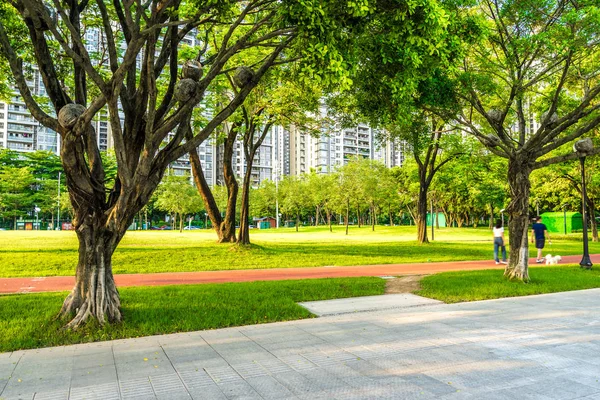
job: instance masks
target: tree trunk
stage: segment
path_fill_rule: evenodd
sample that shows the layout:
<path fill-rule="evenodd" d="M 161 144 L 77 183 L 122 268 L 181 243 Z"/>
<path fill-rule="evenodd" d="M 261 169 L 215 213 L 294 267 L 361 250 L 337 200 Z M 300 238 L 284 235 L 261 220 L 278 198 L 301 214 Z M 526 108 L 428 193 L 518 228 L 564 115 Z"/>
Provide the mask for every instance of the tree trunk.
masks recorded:
<path fill-rule="evenodd" d="M 393 218 L 392 213 L 392 208 L 390 204 L 388 207 L 388 212 L 390 224 L 390 226 L 394 226 Z"/>
<path fill-rule="evenodd" d="M 60 314 L 64 317 L 70 317 L 74 314 L 74 318 L 67 324 L 66 328 L 77 328 L 91 318 L 97 319 L 100 324 L 117 322 L 121 321 L 120 302 L 120 297 L 113 278 L 112 269 L 112 255 L 125 232 L 119 233 L 109 230 L 99 221 L 87 221 L 76 229 L 79 245 L 79 258 L 76 273 L 76 285 L 64 301 Z"/>
<path fill-rule="evenodd" d="M 586 210 L 589 215 L 589 220 L 592 232 L 592 241 L 594 242 L 598 242 L 598 231 L 597 222 L 595 216 L 595 203 L 588 195 L 587 197 L 587 206 L 588 204 L 587 210 Z"/>
<path fill-rule="evenodd" d="M 376 218 L 375 213 L 375 209 L 374 205 L 371 205 L 371 214 L 372 230 L 374 233 L 375 229 L 375 220 Z"/>
<path fill-rule="evenodd" d="M 250 244 L 249 231 L 249 196 L 252 165 L 253 156 L 251 159 L 247 160 L 246 170 L 243 181 L 240 216 L 240 226 L 238 234 L 237 243 L 240 244 L 246 245 Z"/>
<path fill-rule="evenodd" d="M 236 206 L 238 191 L 238 185 L 231 164 L 231 158 L 233 154 L 233 146 L 228 139 L 225 143 L 224 166 L 224 178 L 228 193 L 227 207 L 225 213 L 225 218 L 223 218 L 201 168 L 201 163 L 197 151 L 190 152 L 190 157 L 192 172 L 195 184 L 202 198 L 213 227 L 218 237 L 218 243 L 233 243 L 236 241 L 235 230 L 235 222 Z"/>
<path fill-rule="evenodd" d="M 357 204 L 357 220 L 358 228 L 362 227 L 361 226 L 361 219 L 360 210 L 360 206 L 361 205 Z"/>
<path fill-rule="evenodd" d="M 595 212 L 592 208 L 589 212 L 590 218 L 590 222 L 592 230 L 592 241 L 594 242 L 598 242 L 599 240 L 598 235 L 598 231 L 597 222 L 595 218 Z"/>
<path fill-rule="evenodd" d="M 183 220 L 184 222 L 183 214 L 180 213 L 179 216 L 179 230 L 181 234 L 183 231 Z"/>
<path fill-rule="evenodd" d="M 494 220 L 494 208 L 493 204 L 490 203 L 490 219 L 489 226 L 490 230 L 491 228 L 492 230 L 495 225 Z"/>
<path fill-rule="evenodd" d="M 528 260 L 529 256 L 528 245 L 529 212 L 530 174 L 532 170 L 526 155 L 522 158 L 513 158 L 509 159 L 508 168 L 508 179 L 511 195 L 511 201 L 507 208 L 507 212 L 510 217 L 509 224 L 509 237 L 510 253 L 508 262 L 504 274 L 507 278 L 516 280 L 529 281 L 528 268 Z"/>
<path fill-rule="evenodd" d="M 345 226 L 346 230 L 346 235 L 348 235 L 349 229 L 349 214 L 350 204 L 349 199 L 347 203 L 346 216 Z"/>
<path fill-rule="evenodd" d="M 297 216 L 296 225 L 296 232 L 298 232 L 299 228 L 300 221 L 299 212 L 298 210 L 296 216 Z"/>
<path fill-rule="evenodd" d="M 328 208 L 326 212 L 327 214 L 327 221 L 329 228 L 330 232 L 332 232 L 332 225 L 331 216 L 331 212 Z"/>
<path fill-rule="evenodd" d="M 422 182 L 420 186 L 418 202 L 417 217 L 417 225 L 418 235 L 417 239 L 419 243 L 428 243 L 427 228 L 427 189 L 426 185 Z"/>
<path fill-rule="evenodd" d="M 17 230 L 17 219 L 16 214 L 13 218 L 13 230 Z"/>
<path fill-rule="evenodd" d="M 318 205 L 316 206 L 315 219 L 315 223 L 314 225 L 315 227 L 319 225 L 320 206 Z"/>

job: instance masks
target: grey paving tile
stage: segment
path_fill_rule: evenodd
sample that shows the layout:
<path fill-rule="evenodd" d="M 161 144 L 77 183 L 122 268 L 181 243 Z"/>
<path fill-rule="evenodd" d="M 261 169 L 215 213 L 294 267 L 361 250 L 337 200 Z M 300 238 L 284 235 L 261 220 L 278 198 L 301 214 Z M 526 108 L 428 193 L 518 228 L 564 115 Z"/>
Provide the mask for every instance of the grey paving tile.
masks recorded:
<path fill-rule="evenodd" d="M 218 386 L 215 385 L 211 386 L 206 386 L 200 389 L 199 388 L 189 389 L 190 394 L 194 400 L 227 400 L 227 398 Z"/>
<path fill-rule="evenodd" d="M 142 399 L 140 398 L 156 399 L 152 386 L 148 377 L 145 378 L 143 378 L 124 380 L 120 380 L 120 392 L 123 399 Z"/>
<path fill-rule="evenodd" d="M 82 368 L 74 372 L 71 377 L 71 382 L 70 384 L 71 388 L 76 388 L 94 385 L 117 383 L 117 372 L 114 365 L 108 365 L 106 366 Z"/>
<path fill-rule="evenodd" d="M 110 383 L 87 386 L 83 387 L 71 388 L 69 400 L 120 400 L 120 394 L 118 385 L 116 381 Z M 35 400 L 37 400 L 37 394 Z"/>
<path fill-rule="evenodd" d="M 240 382 L 232 383 L 223 383 L 219 384 L 219 387 L 228 400 L 259 400 L 263 398 L 256 392 L 250 384 L 244 381 Z"/>
<path fill-rule="evenodd" d="M 172 399 L 191 399 L 191 397 L 178 374 L 170 374 L 168 375 L 164 375 L 154 376 L 149 379 L 153 389 L 154 393 L 158 399 L 163 399 L 167 400 Z"/>
<path fill-rule="evenodd" d="M 254 377 L 246 378 L 246 381 L 262 398 L 267 399 L 271 399 L 276 400 L 295 397 L 292 392 L 273 377 L 271 376 L 258 376 Z"/>
<path fill-rule="evenodd" d="M 68 400 L 69 398 L 69 390 L 60 390 L 56 391 L 49 391 L 39 392 L 35 393 L 34 400 Z"/>

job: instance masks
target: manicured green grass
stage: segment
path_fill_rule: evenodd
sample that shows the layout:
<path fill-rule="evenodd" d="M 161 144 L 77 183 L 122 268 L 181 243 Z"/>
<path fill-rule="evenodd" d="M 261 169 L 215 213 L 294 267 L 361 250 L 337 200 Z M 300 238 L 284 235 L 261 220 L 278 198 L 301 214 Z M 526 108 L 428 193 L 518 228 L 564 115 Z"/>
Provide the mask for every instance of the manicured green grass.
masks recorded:
<path fill-rule="evenodd" d="M 492 259 L 491 232 L 486 228 L 446 228 L 436 231 L 434 242 L 427 245 L 420 245 L 415 241 L 416 227 L 377 227 L 374 233 L 370 227 L 351 227 L 349 236 L 344 235 L 344 226 L 336 226 L 331 234 L 326 227 L 302 227 L 298 233 L 293 229 L 251 230 L 252 247 L 240 248 L 234 245 L 215 243 L 216 236 L 212 230 L 189 231 L 182 233 L 170 231 L 146 231 L 128 232 L 113 256 L 113 269 L 115 273 L 137 273 L 297 267 L 358 265 Z M 57 276 L 73 275 L 77 259 L 77 241 L 74 232 L 0 231 L 0 277 Z M 578 254 L 581 250 L 580 234 L 559 238 L 554 235 L 553 245 L 548 247 L 548 252 L 561 255 Z M 600 253 L 600 243 L 590 243 L 590 252 Z M 530 255 L 534 255 L 536 249 L 531 249 Z"/>
<path fill-rule="evenodd" d="M 101 327 L 90 325 L 79 331 L 66 331 L 62 328 L 66 322 L 54 319 L 67 293 L 52 293 L 0 296 L 0 352 L 60 345 L 208 329 L 308 318 L 312 317 L 311 313 L 295 303 L 298 302 L 383 294 L 385 281 L 379 278 L 339 278 L 308 280 L 173 286 L 156 287 L 124 288 L 120 290 L 123 307 L 123 322 L 118 325 Z"/>
<path fill-rule="evenodd" d="M 502 270 L 483 270 L 440 273 L 424 277 L 421 281 L 421 288 L 416 294 L 450 303 L 491 299 L 549 293 L 587 289 L 600 287 L 600 270 L 596 267 L 591 270 L 587 270 L 571 265 L 572 266 L 549 267 L 530 267 L 530 283 L 525 283 L 510 281 L 504 278 Z"/>

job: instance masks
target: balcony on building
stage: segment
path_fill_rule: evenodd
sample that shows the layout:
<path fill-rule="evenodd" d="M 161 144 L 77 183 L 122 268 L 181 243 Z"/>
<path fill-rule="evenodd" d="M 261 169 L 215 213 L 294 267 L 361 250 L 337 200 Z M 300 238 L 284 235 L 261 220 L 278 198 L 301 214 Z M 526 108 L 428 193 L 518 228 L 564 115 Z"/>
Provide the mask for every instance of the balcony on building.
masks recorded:
<path fill-rule="evenodd" d="M 24 104 L 9 104 L 8 107 L 8 111 L 13 112 L 30 115 L 30 114 L 27 108 Z"/>

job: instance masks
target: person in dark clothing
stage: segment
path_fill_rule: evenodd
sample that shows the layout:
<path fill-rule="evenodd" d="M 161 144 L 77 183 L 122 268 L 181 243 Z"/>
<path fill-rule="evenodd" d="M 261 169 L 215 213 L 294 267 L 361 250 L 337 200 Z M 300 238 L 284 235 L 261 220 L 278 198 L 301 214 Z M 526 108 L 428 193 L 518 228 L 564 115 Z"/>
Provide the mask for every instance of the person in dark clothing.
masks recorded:
<path fill-rule="evenodd" d="M 549 242 L 551 237 L 549 237 L 546 225 L 542 223 L 542 219 L 541 216 L 537 216 L 536 221 L 532 226 L 532 232 L 531 243 L 533 243 L 535 238 L 535 243 L 537 250 L 537 254 L 536 263 L 541 263 L 545 260 L 542 256 L 542 251 L 545 245 L 545 240 L 547 235 Z"/>

